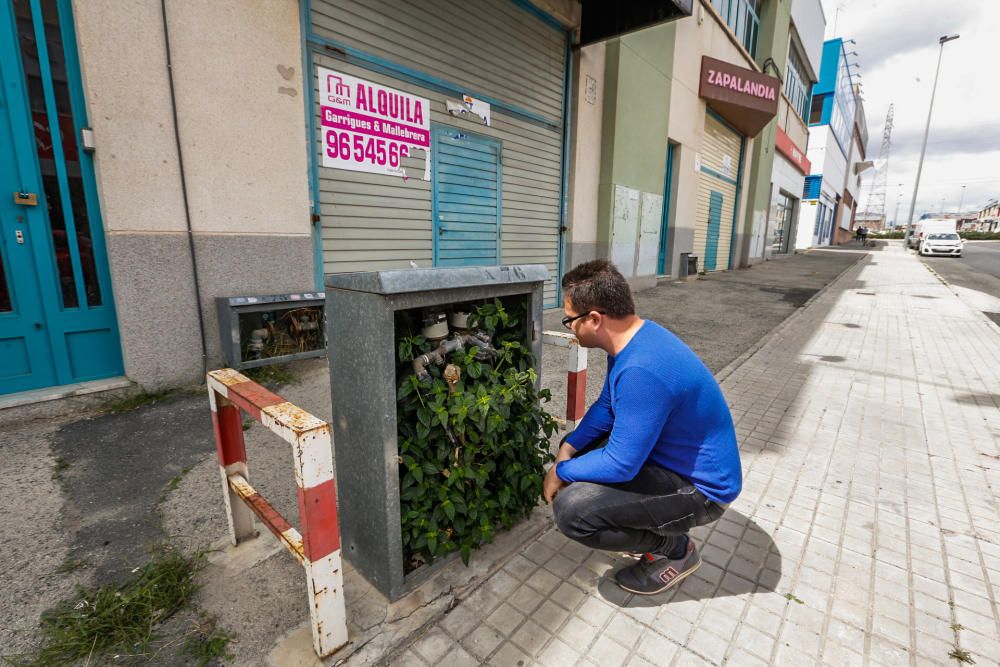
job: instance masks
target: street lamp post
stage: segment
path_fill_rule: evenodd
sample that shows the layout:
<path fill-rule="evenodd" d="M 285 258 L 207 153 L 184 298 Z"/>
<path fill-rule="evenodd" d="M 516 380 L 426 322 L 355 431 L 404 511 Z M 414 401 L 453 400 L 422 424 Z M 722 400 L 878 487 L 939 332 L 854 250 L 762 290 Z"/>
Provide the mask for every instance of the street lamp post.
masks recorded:
<path fill-rule="evenodd" d="M 928 113 L 927 121 L 920 155 L 909 215 L 906 236 L 909 237 L 911 233 L 916 200 L 918 193 L 923 161 L 925 154 L 932 114 L 933 107 L 943 51 L 943 47 L 945 43 L 959 38 L 959 34 L 943 35 L 939 39 L 939 55 Z"/>
<path fill-rule="evenodd" d="M 963 184 L 961 193 L 958 211 L 959 216 L 963 215 L 962 214 L 962 207 L 964 203 L 964 197 L 965 191 L 967 186 Z"/>

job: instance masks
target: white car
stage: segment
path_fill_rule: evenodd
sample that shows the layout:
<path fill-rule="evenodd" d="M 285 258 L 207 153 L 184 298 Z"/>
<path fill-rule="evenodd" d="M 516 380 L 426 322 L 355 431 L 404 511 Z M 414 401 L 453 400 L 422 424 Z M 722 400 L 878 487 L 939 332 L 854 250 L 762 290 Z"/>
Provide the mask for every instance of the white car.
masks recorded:
<path fill-rule="evenodd" d="M 963 241 L 958 234 L 953 233 L 931 233 L 921 240 L 918 253 L 922 256 L 949 256 L 960 257 L 962 253 Z"/>

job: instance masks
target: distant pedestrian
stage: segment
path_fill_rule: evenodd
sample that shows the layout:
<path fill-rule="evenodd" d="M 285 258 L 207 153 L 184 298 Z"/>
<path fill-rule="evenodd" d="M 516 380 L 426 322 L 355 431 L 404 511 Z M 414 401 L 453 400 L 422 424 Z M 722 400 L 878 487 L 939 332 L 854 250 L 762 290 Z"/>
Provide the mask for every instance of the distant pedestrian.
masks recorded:
<path fill-rule="evenodd" d="M 866 227 L 862 226 L 860 229 L 861 239 L 863 245 L 867 245 L 867 242 L 868 230 Z"/>
<path fill-rule="evenodd" d="M 862 232 L 862 227 L 858 226 L 855 231 L 855 238 L 856 242 L 861 240 Z"/>
<path fill-rule="evenodd" d="M 700 557 L 688 530 L 717 520 L 742 489 L 742 471 L 732 417 L 717 381 L 693 351 L 672 333 L 656 323 L 638 318 L 628 283 L 614 265 L 603 259 L 578 265 L 563 278 L 565 326 L 572 330 L 583 347 L 604 349 L 608 355 L 606 379 L 599 399 L 591 406 L 577 428 L 566 437 L 544 481 L 544 498 L 552 504 L 556 525 L 566 536 L 591 548 L 641 554 L 638 562 L 615 573 L 615 580 L 622 589 L 651 596 L 676 584 L 700 567 Z"/>

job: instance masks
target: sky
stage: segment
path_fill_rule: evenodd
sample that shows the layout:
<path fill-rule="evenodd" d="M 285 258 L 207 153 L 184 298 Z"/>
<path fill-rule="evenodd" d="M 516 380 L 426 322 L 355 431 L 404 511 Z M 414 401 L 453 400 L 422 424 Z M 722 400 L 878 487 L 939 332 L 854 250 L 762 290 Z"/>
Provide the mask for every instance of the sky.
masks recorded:
<path fill-rule="evenodd" d="M 895 104 L 885 203 L 887 219 L 892 220 L 899 204 L 899 220 L 907 220 L 940 48 L 937 40 L 941 35 L 958 33 L 960 38 L 945 44 L 914 218 L 922 213 L 957 212 L 960 202 L 964 212 L 978 211 L 992 199 L 1000 199 L 1000 77 L 995 66 L 1000 58 L 1000 0 L 821 0 L 827 22 L 826 38 L 854 39 L 856 44 L 846 44 L 850 61 L 860 64 L 861 85 L 870 138 L 867 159 L 878 160 L 888 105 Z M 865 171 L 858 211 L 865 210 L 870 190 L 872 170 Z"/>

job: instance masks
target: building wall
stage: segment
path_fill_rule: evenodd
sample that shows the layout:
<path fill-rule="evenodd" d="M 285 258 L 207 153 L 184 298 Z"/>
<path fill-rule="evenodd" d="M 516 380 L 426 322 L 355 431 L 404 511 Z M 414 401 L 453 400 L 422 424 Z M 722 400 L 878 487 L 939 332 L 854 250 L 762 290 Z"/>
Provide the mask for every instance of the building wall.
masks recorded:
<path fill-rule="evenodd" d="M 768 232 L 766 240 L 766 256 L 771 257 L 775 234 L 775 224 L 777 213 L 777 204 L 779 195 L 783 192 L 796 201 L 801 200 L 805 176 L 794 164 L 779 153 L 775 156 L 772 173 L 772 179 L 773 183 L 768 215 Z M 797 221 L 799 210 L 793 211 L 791 223 L 793 228 L 786 232 L 794 241 L 797 233 Z M 794 242 L 789 242 L 789 252 L 795 250 Z"/>
<path fill-rule="evenodd" d="M 569 268 L 598 257 L 598 205 L 601 171 L 601 144 L 605 87 L 606 42 L 601 42 L 581 48 L 578 52 L 574 68 L 576 74 L 572 112 L 574 123 L 570 172 L 573 176 L 573 186 L 570 193 L 569 212 L 570 225 L 567 234 L 567 255 L 565 266 Z"/>
<path fill-rule="evenodd" d="M 677 276 L 681 253 L 693 252 L 698 175 L 695 169 L 696 157 L 702 146 L 707 106 L 698 95 L 702 55 L 709 55 L 745 67 L 760 70 L 735 42 L 727 26 L 719 23 L 709 5 L 695 2 L 695 15 L 607 41 L 602 81 L 598 78 L 604 108 L 588 107 L 584 98 L 586 76 L 601 73 L 588 48 L 582 50 L 574 103 L 574 133 L 575 149 L 571 182 L 571 263 L 594 257 L 612 257 L 615 186 L 630 188 L 654 205 L 660 197 L 669 209 L 666 273 Z M 754 140 L 745 141 L 743 173 L 738 204 L 742 221 L 746 203 L 749 167 Z M 674 144 L 673 193 L 664 193 L 667 144 Z M 635 276 L 632 282 L 638 287 L 651 286 L 656 280 L 652 273 Z M 593 188 L 594 164 L 599 163 L 595 210 Z M 594 119 L 599 112 L 603 119 L 599 129 Z M 600 150 L 591 150 L 599 140 Z"/>
<path fill-rule="evenodd" d="M 800 39 L 808 66 L 812 69 L 813 79 L 818 79 L 821 63 L 826 20 L 820 0 L 792 0 L 791 7 L 791 18 Z"/>
<path fill-rule="evenodd" d="M 298 3 L 293 0 L 265 2 L 175 0 L 167 5 L 179 133 L 191 227 L 198 266 L 209 368 L 221 362 L 214 302 L 215 296 L 291 292 L 312 288 L 313 279 L 303 107 Z M 143 0 L 126 5 L 108 0 L 73 1 L 85 95 L 96 142 L 95 165 L 127 375 L 147 388 L 198 381 L 202 370 L 197 307 L 181 177 L 167 74 L 167 58 L 160 2 Z"/>

